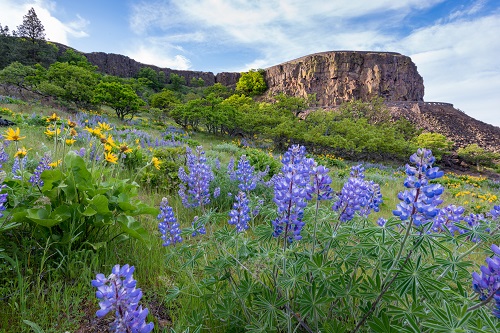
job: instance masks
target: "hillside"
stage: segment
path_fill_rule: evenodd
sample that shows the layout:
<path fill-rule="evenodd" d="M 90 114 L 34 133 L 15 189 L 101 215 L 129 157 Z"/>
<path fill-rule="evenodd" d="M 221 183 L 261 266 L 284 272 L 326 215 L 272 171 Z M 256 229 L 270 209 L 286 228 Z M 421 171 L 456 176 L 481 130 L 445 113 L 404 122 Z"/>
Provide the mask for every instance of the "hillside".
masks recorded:
<path fill-rule="evenodd" d="M 423 80 L 411 58 L 394 52 L 336 51 L 312 54 L 265 69 L 265 77 L 268 87 L 267 96 L 274 95 L 283 92 L 290 96 L 305 97 L 311 94 L 316 94 L 317 108 L 334 109 L 343 102 L 355 99 L 366 101 L 375 96 L 383 96 L 394 118 L 404 117 L 423 130 L 437 132 L 445 135 L 455 142 L 458 148 L 471 143 L 476 143 L 485 148 L 496 152 L 500 151 L 500 128 L 474 119 L 445 101 L 435 102 L 424 102 L 424 88 Z M 99 52 L 83 53 L 90 62 L 98 67 L 99 71 L 108 74 L 123 77 L 134 77 L 142 67 L 149 67 L 157 71 L 163 71 L 167 77 L 172 73 L 185 77 L 187 83 L 193 78 L 202 78 L 207 86 L 216 83 L 234 87 L 240 77 L 240 73 L 223 72 L 216 74 L 210 72 L 177 70 L 142 64 L 126 56 Z M 66 46 L 60 45 L 60 52 L 65 51 Z"/>

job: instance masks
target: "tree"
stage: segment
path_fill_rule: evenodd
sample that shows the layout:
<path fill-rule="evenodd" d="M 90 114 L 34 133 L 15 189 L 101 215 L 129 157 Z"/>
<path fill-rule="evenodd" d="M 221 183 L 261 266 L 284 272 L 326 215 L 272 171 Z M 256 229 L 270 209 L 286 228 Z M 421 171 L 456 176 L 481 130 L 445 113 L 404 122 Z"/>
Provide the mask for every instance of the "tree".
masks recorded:
<path fill-rule="evenodd" d="M 117 82 L 100 82 L 97 86 L 95 90 L 94 102 L 109 106 L 115 110 L 117 116 L 122 120 L 124 120 L 125 116 L 130 115 L 131 120 L 141 107 L 146 104 L 129 85 L 125 85 Z"/>
<path fill-rule="evenodd" d="M 8 26 L 2 26 L 0 23 L 0 69 L 4 68 L 10 64 L 11 62 L 11 53 L 13 48 L 14 42 L 14 38 L 10 35 L 9 28 Z"/>
<path fill-rule="evenodd" d="M 500 154 L 488 151 L 487 151 L 476 144 L 470 144 L 465 147 L 461 148 L 460 147 L 457 151 L 458 156 L 465 160 L 466 162 L 476 164 L 477 170 L 481 170 L 482 166 L 493 166 L 494 164 L 493 160 L 500 158 Z"/>
<path fill-rule="evenodd" d="M 170 83 L 172 84 L 172 88 L 176 91 L 179 91 L 181 87 L 181 86 L 186 84 L 186 80 L 184 77 L 174 73 L 171 73 L 170 76 Z"/>
<path fill-rule="evenodd" d="M 79 108 L 87 108 L 92 106 L 92 102 L 94 95 L 94 88 L 98 81 L 98 75 L 94 67 L 89 68 L 67 63 L 57 62 L 50 66 L 46 74 L 46 80 L 40 89 L 47 94 L 53 95 L 66 102 L 73 103 Z"/>
<path fill-rule="evenodd" d="M 149 67 L 141 67 L 137 75 L 138 80 L 139 79 L 143 78 L 148 80 L 145 82 L 147 86 L 155 90 L 156 91 L 160 90 L 163 86 L 164 84 L 165 76 L 164 72 L 160 72 L 158 73 L 153 69 Z"/>
<path fill-rule="evenodd" d="M 170 110 L 174 106 L 179 103 L 179 101 L 176 97 L 175 93 L 170 90 L 164 90 L 151 96 L 150 103 L 152 107 L 159 108 L 163 110 Z"/>
<path fill-rule="evenodd" d="M 241 76 L 236 86 L 236 90 L 241 93 L 247 94 L 251 96 L 263 94 L 267 89 L 267 85 L 264 78 L 264 70 L 255 70 L 253 69 L 245 73 L 241 73 Z"/>
<path fill-rule="evenodd" d="M 453 145 L 453 142 L 448 140 L 444 135 L 437 133 L 425 132 L 417 136 L 414 140 L 415 143 L 418 147 L 423 148 L 431 149 L 437 161 L 441 160 L 442 156 L 450 151 Z"/>
<path fill-rule="evenodd" d="M 28 49 L 30 56 L 34 63 L 38 62 L 38 54 L 40 51 L 40 46 L 45 43 L 45 29 L 43 25 L 37 16 L 35 11 L 32 7 L 28 12 L 23 18 L 23 22 L 22 25 L 18 26 L 16 31 L 14 33 L 15 36 L 23 38 L 29 41 L 31 45 Z"/>
<path fill-rule="evenodd" d="M 8 93 L 10 87 L 14 86 L 18 88 L 18 93 L 22 95 L 23 90 L 31 91 L 32 89 L 31 78 L 36 74 L 36 70 L 33 67 L 24 65 L 19 62 L 12 62 L 12 63 L 0 71 L 0 84 L 2 84 Z"/>

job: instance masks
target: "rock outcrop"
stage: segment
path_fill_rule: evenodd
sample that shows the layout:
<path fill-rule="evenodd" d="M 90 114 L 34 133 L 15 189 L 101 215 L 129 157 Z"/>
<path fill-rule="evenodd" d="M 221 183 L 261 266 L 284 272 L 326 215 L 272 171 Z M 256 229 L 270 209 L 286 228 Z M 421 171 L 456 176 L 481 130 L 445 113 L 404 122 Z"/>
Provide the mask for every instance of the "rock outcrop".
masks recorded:
<path fill-rule="evenodd" d="M 358 99 L 365 101 L 369 100 L 374 96 L 381 96 L 388 101 L 423 101 L 424 91 L 423 79 L 419 74 L 415 65 L 409 57 L 397 53 L 387 52 L 336 51 L 313 54 L 280 64 L 266 69 L 266 79 L 269 88 L 268 93 L 272 95 L 282 92 L 292 96 L 306 97 L 310 94 L 315 94 L 319 105 L 326 106 L 333 106 L 349 100 Z"/>
<path fill-rule="evenodd" d="M 186 79 L 186 83 L 189 84 L 192 78 L 198 79 L 199 78 L 204 79 L 205 85 L 209 86 L 215 84 L 215 75 L 211 72 L 176 70 L 168 68 L 161 68 L 156 66 L 143 64 L 123 55 L 115 54 L 111 54 L 100 52 L 84 53 L 90 63 L 97 66 L 99 71 L 106 74 L 122 77 L 135 77 L 142 67 L 148 67 L 158 72 L 163 71 L 168 79 L 171 73 L 172 73 L 182 76 Z"/>
<path fill-rule="evenodd" d="M 388 102 L 387 105 L 394 119 L 398 119 L 402 117 L 408 120 L 417 127 L 426 131 L 439 133 L 444 135 L 455 143 L 456 148 L 464 147 L 470 144 L 475 143 L 486 149 L 500 153 L 500 128 L 480 121 L 473 118 L 461 111 L 454 108 L 452 104 L 435 102 Z"/>

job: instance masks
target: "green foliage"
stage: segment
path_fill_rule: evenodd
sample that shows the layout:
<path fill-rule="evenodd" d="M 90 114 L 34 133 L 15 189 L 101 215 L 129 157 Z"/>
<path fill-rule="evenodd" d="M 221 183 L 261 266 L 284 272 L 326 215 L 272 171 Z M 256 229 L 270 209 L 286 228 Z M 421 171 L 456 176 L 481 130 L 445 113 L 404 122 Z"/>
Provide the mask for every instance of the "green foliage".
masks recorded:
<path fill-rule="evenodd" d="M 214 85 L 206 87 L 204 90 L 204 95 L 207 96 L 211 94 L 215 94 L 215 97 L 220 97 L 225 99 L 232 95 L 231 89 L 230 88 L 225 86 L 220 83 L 215 83 Z"/>
<path fill-rule="evenodd" d="M 281 93 L 274 97 L 276 101 L 274 105 L 277 109 L 283 112 L 291 112 L 295 116 L 297 116 L 308 107 L 309 103 L 308 100 L 300 97 L 289 96 L 283 93 Z"/>
<path fill-rule="evenodd" d="M 179 167 L 185 166 L 185 155 L 186 151 L 185 147 L 164 147 L 153 150 L 153 156 L 158 158 L 161 162 L 160 166 L 160 170 L 152 169 L 141 176 L 141 183 L 155 190 L 172 194 L 178 192 L 180 181 L 178 177 L 178 173 Z"/>
<path fill-rule="evenodd" d="M 45 94 L 54 96 L 65 102 L 74 103 L 77 108 L 91 108 L 94 101 L 94 88 L 98 82 L 98 75 L 94 67 L 90 67 L 83 63 L 83 68 L 79 65 L 75 65 L 68 63 L 56 62 L 50 66 L 45 75 L 41 79 L 40 90 Z"/>
<path fill-rule="evenodd" d="M 339 116 L 342 120 L 346 118 L 349 119 L 358 120 L 364 117 L 371 124 L 381 124 L 389 122 L 391 118 L 389 111 L 384 104 L 384 99 L 380 97 L 373 97 L 370 101 L 366 102 L 359 100 L 353 100 L 348 102 L 342 103 L 339 109 Z"/>
<path fill-rule="evenodd" d="M 267 85 L 265 81 L 264 76 L 265 72 L 262 70 L 255 70 L 253 69 L 248 72 L 242 73 L 238 82 L 237 81 L 236 89 L 238 92 L 252 96 L 256 95 L 260 95 L 267 90 Z"/>
<path fill-rule="evenodd" d="M 36 191 L 30 190 L 32 185 L 28 183 L 29 175 L 25 175 L 21 180 L 6 180 L 9 189 L 8 194 L 9 205 L 13 207 L 10 213 L 12 217 L 11 222 L 22 225 L 23 229 L 30 230 L 36 242 L 50 244 L 51 251 L 60 255 L 62 260 L 71 261 L 70 257 L 75 253 L 84 249 L 98 249 L 104 246 L 121 233 L 121 241 L 131 236 L 148 244 L 149 240 L 148 234 L 134 216 L 145 214 L 156 214 L 157 210 L 146 205 L 137 200 L 137 185 L 125 180 L 110 178 L 103 182 L 100 173 L 94 174 L 87 167 L 84 159 L 73 152 L 69 152 L 64 159 L 64 168 L 43 171 L 41 175 L 44 185 Z M 66 273 L 73 275 L 78 273 L 72 270 Z"/>
<path fill-rule="evenodd" d="M 172 109 L 178 104 L 180 103 L 180 102 L 176 96 L 176 94 L 170 90 L 164 90 L 160 92 L 155 94 L 150 97 L 150 105 L 153 107 L 161 109 L 167 112 Z"/>
<path fill-rule="evenodd" d="M 190 85 L 194 87 L 204 87 L 205 85 L 205 81 L 200 77 L 201 78 L 197 78 L 193 77 L 190 81 Z"/>
<path fill-rule="evenodd" d="M 426 132 L 419 135 L 414 139 L 414 143 L 419 147 L 424 148 L 431 149 L 434 155 L 438 161 L 442 158 L 443 154 L 448 154 L 453 145 L 453 142 L 448 140 L 444 135 L 438 133 Z"/>
<path fill-rule="evenodd" d="M 476 144 L 470 144 L 465 147 L 461 148 L 460 147 L 457 151 L 458 156 L 463 159 L 468 163 L 475 164 L 478 170 L 482 167 L 486 166 L 490 167 L 494 165 L 494 160 L 500 158 L 500 154 L 488 151 L 480 147 Z"/>
<path fill-rule="evenodd" d="M 245 148 L 243 152 L 239 155 L 246 155 L 251 165 L 254 166 L 255 170 L 260 171 L 264 171 L 269 167 L 268 179 L 279 172 L 281 167 L 281 163 L 272 156 L 271 154 L 256 148 Z"/>
<path fill-rule="evenodd" d="M 100 103 L 108 106 L 114 109 L 119 119 L 124 120 L 125 116 L 129 115 L 131 120 L 137 114 L 141 106 L 145 105 L 145 103 L 135 92 L 129 85 L 126 85 L 115 82 L 100 82 L 95 89 L 95 95 L 93 101 L 96 103 Z"/>
<path fill-rule="evenodd" d="M 161 72 L 162 74 L 149 67 L 141 67 L 137 75 L 138 80 L 139 79 L 144 79 L 144 84 L 153 89 L 156 91 L 160 90 L 164 86 L 165 82 L 165 76 L 164 72 Z"/>
<path fill-rule="evenodd" d="M 180 91 L 181 87 L 185 85 L 186 84 L 186 80 L 185 77 L 182 76 L 174 73 L 171 73 L 169 79 L 170 79 L 170 83 L 172 86 L 173 90 L 178 91 Z"/>

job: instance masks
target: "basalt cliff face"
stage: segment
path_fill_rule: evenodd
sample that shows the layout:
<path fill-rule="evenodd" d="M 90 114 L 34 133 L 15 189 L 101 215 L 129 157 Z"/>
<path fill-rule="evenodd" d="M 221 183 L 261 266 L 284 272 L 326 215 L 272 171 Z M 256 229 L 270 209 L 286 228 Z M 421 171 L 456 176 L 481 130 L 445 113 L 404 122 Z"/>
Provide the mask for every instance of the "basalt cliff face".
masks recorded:
<path fill-rule="evenodd" d="M 397 53 L 380 52 L 337 51 L 313 54 L 275 66 L 266 69 L 266 79 L 269 88 L 268 93 L 273 95 L 282 92 L 294 96 L 306 97 L 310 94 L 315 94 L 319 104 L 323 106 L 333 106 L 349 100 L 358 99 L 367 101 L 376 96 L 381 96 L 387 101 L 423 101 L 424 91 L 423 79 L 419 74 L 415 65 L 409 57 Z"/>

